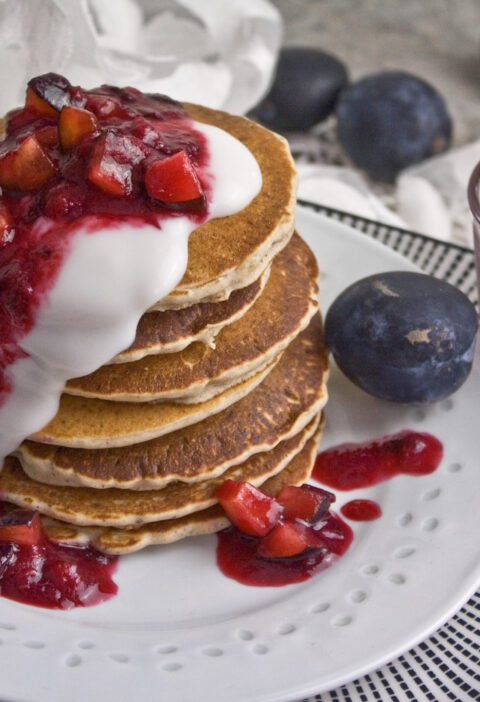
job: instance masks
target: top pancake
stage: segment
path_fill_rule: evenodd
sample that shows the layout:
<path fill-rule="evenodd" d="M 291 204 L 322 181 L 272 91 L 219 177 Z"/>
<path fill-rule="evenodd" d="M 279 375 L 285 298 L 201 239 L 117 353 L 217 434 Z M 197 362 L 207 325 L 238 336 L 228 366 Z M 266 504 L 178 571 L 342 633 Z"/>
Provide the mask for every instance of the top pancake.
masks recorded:
<path fill-rule="evenodd" d="M 188 266 L 183 278 L 174 290 L 156 305 L 154 309 L 177 309 L 202 301 L 210 301 L 227 299 L 232 290 L 249 285 L 257 279 L 275 255 L 285 246 L 293 232 L 297 182 L 295 169 L 286 140 L 246 118 L 188 103 L 186 107 L 192 119 L 224 129 L 246 146 L 257 160 L 262 174 L 262 188 L 258 195 L 241 211 L 230 216 L 211 220 L 192 232 L 189 239 L 188 252 Z"/>

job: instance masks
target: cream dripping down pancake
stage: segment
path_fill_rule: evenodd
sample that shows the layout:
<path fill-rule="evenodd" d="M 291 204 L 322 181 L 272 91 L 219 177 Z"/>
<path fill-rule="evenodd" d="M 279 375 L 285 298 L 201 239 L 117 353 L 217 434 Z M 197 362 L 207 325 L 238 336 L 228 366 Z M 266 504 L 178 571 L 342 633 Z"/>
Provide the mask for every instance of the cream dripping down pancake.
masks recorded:
<path fill-rule="evenodd" d="M 123 90 L 105 86 L 95 92 L 74 88 L 61 77 L 66 104 L 80 102 L 91 115 L 91 130 L 67 148 L 59 125 L 55 142 L 38 142 L 35 121 L 25 146 L 19 146 L 20 122 L 8 118 L 0 176 L 7 221 L 11 216 L 14 235 L 6 238 L 1 255 L 6 262 L 2 269 L 3 288 L 11 295 L 0 306 L 4 318 L 7 367 L 2 370 L 2 403 L 0 407 L 0 456 L 5 454 L 55 414 L 61 389 L 68 378 L 91 372 L 131 345 L 140 316 L 157 301 L 167 297 L 185 273 L 188 256 L 188 238 L 193 229 L 212 217 L 222 220 L 245 209 L 263 189 L 261 168 L 250 150 L 227 130 L 206 122 L 194 122 L 179 104 L 160 98 L 151 99 L 129 88 Z M 197 218 L 189 212 L 158 212 L 160 202 L 148 185 L 151 165 L 166 161 L 161 145 L 185 129 L 189 128 L 182 159 L 189 161 L 188 143 L 195 142 L 196 179 L 205 190 L 208 206 Z M 242 276 L 231 289 L 254 283 L 268 264 L 262 246 L 274 255 L 273 241 L 287 243 L 294 222 L 287 233 L 283 224 L 281 237 L 272 234 L 269 223 L 261 227 L 264 234 L 247 248 L 254 258 L 263 260 L 250 280 Z M 27 217 L 8 194 L 10 189 L 37 192 L 36 217 Z M 208 278 L 209 287 L 211 269 L 204 262 L 194 263 L 201 248 L 196 241 L 190 253 L 192 284 L 196 287 Z M 77 210 L 65 211 L 61 197 L 49 186 L 59 184 L 77 193 Z M 161 139 L 143 115 L 155 115 L 155 125 L 165 124 Z M 118 106 L 119 115 L 98 108 L 98 100 Z M 210 243 L 220 253 L 220 243 L 214 229 Z M 202 300 L 182 297 L 182 307 Z M 236 258 L 242 268 L 247 250 L 242 250 Z M 225 298 L 226 281 L 215 276 Z M 23 153 L 33 148 L 37 162 Z M 150 140 L 153 132 L 154 146 L 140 139 Z M 128 109 L 121 106 L 122 99 L 128 101 Z M 50 158 L 48 148 L 58 149 Z M 178 142 L 173 142 L 174 151 L 178 154 Z M 166 122 L 161 121 L 162 114 L 169 114 Z M 141 122 L 139 137 L 131 131 L 138 129 Z M 229 244 L 230 254 L 238 248 Z M 238 266 L 227 265 L 229 273 Z M 36 170 L 32 163 L 44 164 Z M 69 181 L 76 172 L 74 185 Z"/>
<path fill-rule="evenodd" d="M 317 265 L 315 258 L 308 247 L 299 236 L 295 235 L 285 249 L 278 254 L 273 263 L 267 284 L 255 304 L 236 322 L 224 328 L 217 336 L 215 349 L 199 343 L 192 344 L 180 353 L 148 356 L 136 362 L 104 366 L 88 376 L 67 381 L 65 392 L 86 397 L 135 402 L 170 399 L 187 402 L 203 401 L 260 369 L 282 351 L 308 323 L 318 308 Z"/>
<path fill-rule="evenodd" d="M 31 441 L 24 442 L 15 454 L 19 459 L 25 472 L 34 480 L 55 485 L 88 486 L 94 488 L 161 489 L 173 481 L 192 483 L 218 477 L 233 465 L 242 463 L 255 453 L 265 452 L 298 433 L 320 412 L 327 400 L 326 381 L 328 373 L 327 351 L 324 344 L 321 321 L 318 314 L 306 329 L 289 346 L 276 366 L 260 384 L 245 397 L 221 412 L 180 430 L 171 432 L 154 440 L 114 449 L 84 450 L 36 443 Z"/>
<path fill-rule="evenodd" d="M 240 319 L 255 302 L 265 287 L 270 271 L 269 266 L 258 280 L 244 288 L 233 291 L 227 300 L 214 303 L 210 302 L 200 303 L 182 309 L 149 312 L 143 315 L 137 327 L 135 339 L 128 349 L 118 354 L 112 359 L 111 363 L 126 363 L 138 360 L 148 355 L 179 352 L 195 341 L 204 343 L 215 349 L 215 337 L 222 328 Z"/>
<path fill-rule="evenodd" d="M 182 279 L 171 293 L 155 305 L 156 309 L 169 309 L 188 306 L 197 302 L 227 299 L 232 290 L 245 286 L 257 279 L 272 259 L 288 242 L 293 232 L 297 187 L 297 176 L 287 141 L 282 137 L 266 129 L 246 118 L 188 103 L 186 107 L 193 120 L 220 128 L 234 137 L 247 148 L 257 161 L 261 172 L 262 184 L 260 191 L 249 204 L 237 213 L 211 220 L 194 231 L 189 239 L 187 268 Z"/>

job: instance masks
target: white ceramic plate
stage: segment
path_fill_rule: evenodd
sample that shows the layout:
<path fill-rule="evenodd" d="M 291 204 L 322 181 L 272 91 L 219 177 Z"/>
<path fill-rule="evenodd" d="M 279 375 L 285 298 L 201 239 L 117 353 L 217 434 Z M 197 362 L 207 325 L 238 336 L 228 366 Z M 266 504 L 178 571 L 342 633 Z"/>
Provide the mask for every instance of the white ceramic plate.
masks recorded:
<path fill-rule="evenodd" d="M 451 398 L 425 410 L 395 406 L 370 398 L 333 370 L 323 447 L 347 440 L 364 440 L 407 428 L 431 431 L 444 442 L 444 461 L 435 473 L 421 478 L 402 476 L 370 489 L 339 495 L 339 503 L 360 495 L 379 501 L 384 514 L 380 520 L 355 526 L 355 539 L 349 551 L 335 566 L 306 583 L 280 588 L 249 588 L 224 577 L 215 566 L 215 536 L 198 538 L 121 558 L 117 577 L 119 596 L 98 607 L 61 612 L 38 609 L 0 599 L 0 698 L 9 702 L 93 702 L 165 699 L 169 702 L 284 702 L 331 689 L 378 667 L 413 646 L 445 621 L 467 600 L 480 580 L 480 548 L 477 517 L 480 476 L 478 465 L 478 428 L 479 363 L 466 384 Z M 413 266 L 391 251 L 351 229 L 306 210 L 298 210 L 298 229 L 318 256 L 321 271 L 321 304 L 323 311 L 343 288 L 354 280 L 380 270 L 409 269 Z"/>

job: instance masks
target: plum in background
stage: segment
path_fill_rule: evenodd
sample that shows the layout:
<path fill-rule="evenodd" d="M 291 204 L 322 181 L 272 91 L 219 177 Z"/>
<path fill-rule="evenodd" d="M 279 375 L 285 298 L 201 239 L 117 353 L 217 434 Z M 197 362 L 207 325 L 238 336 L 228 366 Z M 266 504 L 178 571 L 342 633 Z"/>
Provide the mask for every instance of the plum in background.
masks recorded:
<path fill-rule="evenodd" d="M 388 181 L 392 180 L 400 170 L 446 150 L 450 146 L 452 131 L 452 121 L 445 102 L 441 95 L 425 81 L 413 75 L 398 71 L 374 73 L 353 84 L 343 91 L 337 105 L 338 137 L 343 148 L 354 164 L 376 179 Z"/>
<path fill-rule="evenodd" d="M 409 404 L 428 404 L 444 398 L 459 388 L 467 378 L 472 366 L 477 323 L 476 309 L 463 293 L 449 284 L 422 273 L 404 272 L 389 272 L 370 276 L 354 283 L 341 293 L 329 308 L 325 322 L 326 340 L 338 366 L 354 383 L 370 394 L 385 400 Z"/>
<path fill-rule="evenodd" d="M 281 50 L 273 83 L 269 93 L 253 111 L 252 116 L 270 129 L 281 131 L 301 131 L 306 130 L 325 119 L 334 109 L 340 91 L 347 85 L 348 79 L 347 71 L 343 63 L 331 55 L 314 49 L 302 47 L 290 47 Z"/>

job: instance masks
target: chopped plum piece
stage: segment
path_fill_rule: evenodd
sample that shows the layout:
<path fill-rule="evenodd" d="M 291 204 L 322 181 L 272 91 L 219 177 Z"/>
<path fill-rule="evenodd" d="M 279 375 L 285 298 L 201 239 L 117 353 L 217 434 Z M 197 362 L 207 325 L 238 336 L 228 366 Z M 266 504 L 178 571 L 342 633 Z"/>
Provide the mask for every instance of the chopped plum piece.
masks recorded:
<path fill-rule="evenodd" d="M 5 117 L 6 126 L 5 128 L 7 136 L 9 136 L 14 133 L 18 135 L 18 132 L 35 123 L 41 117 L 36 110 L 32 109 L 28 107 L 14 109 L 8 112 Z"/>
<path fill-rule="evenodd" d="M 299 521 L 281 519 L 271 531 L 260 540 L 257 552 L 260 556 L 268 558 L 284 558 L 293 556 L 301 553 L 310 546 L 309 531 L 309 527 Z"/>
<path fill-rule="evenodd" d="M 10 242 L 13 238 L 14 232 L 13 224 L 10 212 L 5 204 L 0 202 L 0 249 L 5 245 Z"/>
<path fill-rule="evenodd" d="M 156 149 L 167 156 L 172 156 L 182 150 L 186 152 L 194 167 L 198 157 L 199 144 L 195 133 L 186 127 L 185 122 L 180 120 L 168 122 L 151 121 L 151 124 L 157 132 L 157 139 L 154 145 Z"/>
<path fill-rule="evenodd" d="M 10 213 L 6 205 L 2 202 L 0 202 L 0 233 L 5 229 L 12 226 L 12 221 Z"/>
<path fill-rule="evenodd" d="M 26 95 L 25 106 L 32 109 L 42 115 L 49 117 L 58 117 L 58 111 L 42 98 L 37 95 L 30 87 L 27 87 Z"/>
<path fill-rule="evenodd" d="M 36 130 L 34 134 L 37 140 L 42 147 L 46 149 L 52 149 L 59 145 L 59 138 L 57 126 L 51 126 L 46 126 Z"/>
<path fill-rule="evenodd" d="M 32 106 L 43 114 L 56 117 L 64 105 L 69 104 L 70 100 L 69 92 L 72 84 L 64 77 L 54 73 L 47 73 L 31 79 L 28 83 L 27 94 L 27 104 L 32 104 L 28 102 L 29 98 L 33 99 L 32 95 L 36 96 L 39 100 Z M 53 111 L 46 112 L 46 108 L 43 107 L 43 103 Z"/>
<path fill-rule="evenodd" d="M 301 519 L 309 523 L 317 521 L 327 512 L 331 504 L 336 499 L 334 494 L 323 489 L 308 485 L 301 486 L 284 486 L 277 495 L 277 499 L 284 507 L 284 519 Z"/>
<path fill-rule="evenodd" d="M 181 103 L 163 94 L 153 93 L 146 93 L 144 96 L 145 108 L 141 111 L 147 116 L 167 121 L 181 119 L 188 117 L 187 111 Z M 154 100 L 156 104 L 153 110 L 150 101 Z"/>
<path fill-rule="evenodd" d="M 98 122 L 94 114 L 88 110 L 67 105 L 62 108 L 59 119 L 58 128 L 58 132 L 61 146 L 63 151 L 69 151 L 86 134 L 95 132 L 98 128 Z"/>
<path fill-rule="evenodd" d="M 153 161 L 148 167 L 145 174 L 145 186 L 148 193 L 152 198 L 169 203 L 185 202 L 202 198 L 204 194 L 200 183 L 193 166 L 185 150 L 182 150 L 169 157 Z"/>
<path fill-rule="evenodd" d="M 122 197 L 130 195 L 132 191 L 132 169 L 130 163 L 123 163 L 115 158 L 118 147 L 117 142 L 119 138 L 114 136 L 112 133 L 108 132 L 99 137 L 95 145 L 88 173 L 89 180 L 104 191 L 110 194 L 118 197 Z"/>
<path fill-rule="evenodd" d="M 216 490 L 216 497 L 230 519 L 241 531 L 252 536 L 265 536 L 278 522 L 282 513 L 282 508 L 275 499 L 247 482 L 238 482 L 231 480 L 227 480 Z"/>
<path fill-rule="evenodd" d="M 14 163 L 17 185 L 21 190 L 33 190 L 39 187 L 52 178 L 55 174 L 56 169 L 54 164 L 34 136 L 30 136 L 17 149 Z"/>
<path fill-rule="evenodd" d="M 0 186 L 4 188 L 16 188 L 16 178 L 14 166 L 15 158 L 15 151 L 11 151 L 4 154 L 0 159 Z"/>
<path fill-rule="evenodd" d="M 8 512 L 0 517 L 0 542 L 10 542 L 25 545 L 31 545 L 36 544 L 40 541 L 41 529 L 39 513 L 31 511 L 18 509 Z"/>
<path fill-rule="evenodd" d="M 99 120 L 115 117 L 125 117 L 125 111 L 118 99 L 106 95 L 94 94 L 88 94 L 86 100 L 86 109 L 94 113 Z"/>
<path fill-rule="evenodd" d="M 80 186 L 69 182 L 61 182 L 53 185 L 44 193 L 44 211 L 46 216 L 55 219 L 66 218 L 71 219 L 81 215 L 85 197 L 84 192 Z"/>
<path fill-rule="evenodd" d="M 56 170 L 55 166 L 45 151 L 34 136 L 29 136 L 15 150 L 4 155 L 0 160 L 0 185 L 3 187 L 11 187 L 26 191 L 35 190 L 45 183 L 54 176 Z"/>

